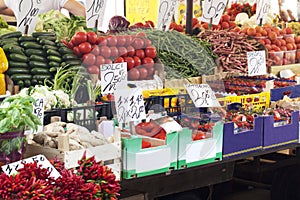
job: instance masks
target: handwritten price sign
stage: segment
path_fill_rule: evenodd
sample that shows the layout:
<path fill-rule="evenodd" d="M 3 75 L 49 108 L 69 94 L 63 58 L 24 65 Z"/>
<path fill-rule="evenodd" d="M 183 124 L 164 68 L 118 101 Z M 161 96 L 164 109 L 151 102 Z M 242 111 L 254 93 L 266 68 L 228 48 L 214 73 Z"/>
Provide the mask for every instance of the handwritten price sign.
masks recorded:
<path fill-rule="evenodd" d="M 158 14 L 157 29 L 160 30 L 168 30 L 170 24 L 173 16 L 175 13 L 176 8 L 177 10 L 178 1 L 176 0 L 160 0 L 160 3 L 158 9 Z"/>
<path fill-rule="evenodd" d="M 30 163 L 37 162 L 38 165 L 41 165 L 41 168 L 46 169 L 50 172 L 50 177 L 57 178 L 61 176 L 60 174 L 55 168 L 47 159 L 44 155 L 38 155 L 19 161 L 2 166 L 2 169 L 5 174 L 9 175 L 13 175 L 18 173 L 17 170 L 23 168 L 23 162 L 26 163 Z"/>
<path fill-rule="evenodd" d="M 257 0 L 256 17 L 256 24 L 260 24 L 258 25 L 264 24 L 270 8 L 270 0 Z"/>
<path fill-rule="evenodd" d="M 144 103 L 142 92 L 142 88 L 133 88 L 131 89 L 123 89 L 117 90 L 115 91 L 115 95 L 117 110 L 117 115 L 119 123 L 126 123 L 132 121 L 139 121 L 146 118 Z"/>
<path fill-rule="evenodd" d="M 216 107 L 221 106 L 216 98 L 214 93 L 208 84 L 185 84 L 185 87 L 188 93 L 196 107 Z"/>
<path fill-rule="evenodd" d="M 31 34 L 34 30 L 38 19 L 38 15 L 40 11 L 39 8 L 43 6 L 42 5 L 41 0 L 19 0 L 18 11 L 17 15 L 16 13 L 17 21 L 17 30 L 22 32 L 24 34 Z"/>
<path fill-rule="evenodd" d="M 95 28 L 99 29 L 102 26 L 104 15 L 106 3 L 107 0 L 86 0 L 86 23 L 88 28 Z"/>
<path fill-rule="evenodd" d="M 40 120 L 43 125 L 44 117 L 44 99 L 42 98 L 35 98 L 36 102 L 33 106 L 33 114 L 37 116 Z M 25 135 L 31 134 L 34 133 L 33 130 L 30 129 L 25 131 Z M 40 125 L 39 124 L 37 132 L 41 132 L 43 131 L 43 127 L 44 126 Z"/>
<path fill-rule="evenodd" d="M 199 19 L 203 22 L 211 23 L 215 25 L 218 25 L 225 8 L 227 8 L 226 7 L 228 0 L 204 0 L 203 7 L 203 12 L 201 18 Z"/>
<path fill-rule="evenodd" d="M 264 75 L 267 73 L 266 70 L 266 64 L 265 51 L 256 51 L 252 52 L 247 52 L 248 68 L 248 75 L 251 76 Z"/>
<path fill-rule="evenodd" d="M 109 64 L 101 65 L 101 88 L 102 94 L 105 94 L 114 93 L 117 87 L 117 84 L 120 84 L 127 85 L 127 63 L 125 62 L 121 63 Z"/>

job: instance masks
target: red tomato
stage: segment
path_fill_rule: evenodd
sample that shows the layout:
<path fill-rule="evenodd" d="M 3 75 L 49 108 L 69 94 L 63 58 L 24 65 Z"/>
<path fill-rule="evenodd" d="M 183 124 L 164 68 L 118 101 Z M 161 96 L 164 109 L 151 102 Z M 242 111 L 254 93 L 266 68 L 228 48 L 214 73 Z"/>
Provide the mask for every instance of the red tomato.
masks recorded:
<path fill-rule="evenodd" d="M 135 53 L 135 49 L 131 46 L 128 46 L 127 48 L 128 56 L 133 57 Z"/>
<path fill-rule="evenodd" d="M 137 66 L 140 66 L 142 63 L 140 58 L 136 56 L 133 57 L 134 61 L 135 65 L 134 63 L 135 67 Z"/>
<path fill-rule="evenodd" d="M 144 40 L 140 38 L 135 38 L 133 41 L 132 46 L 136 49 L 142 49 L 144 46 Z"/>
<path fill-rule="evenodd" d="M 119 52 L 117 47 L 113 46 L 114 47 L 110 47 L 111 53 L 111 57 L 115 58 L 119 57 Z"/>
<path fill-rule="evenodd" d="M 105 59 L 105 64 L 112 64 L 113 63 L 111 59 Z"/>
<path fill-rule="evenodd" d="M 79 44 L 87 41 L 87 37 L 86 33 L 82 32 L 77 32 L 72 38 L 71 40 L 74 45 L 75 46 L 79 45 Z"/>
<path fill-rule="evenodd" d="M 86 66 L 94 65 L 96 61 L 96 57 L 95 55 L 91 53 L 86 53 L 88 54 L 84 54 L 82 58 L 82 63 L 85 67 Z"/>
<path fill-rule="evenodd" d="M 124 62 L 124 58 L 123 57 L 119 57 L 115 59 L 114 62 L 115 63 L 120 63 Z"/>
<path fill-rule="evenodd" d="M 145 53 L 144 50 L 140 49 L 136 50 L 135 51 L 135 56 L 140 57 L 138 58 L 143 59 L 145 57 Z"/>
<path fill-rule="evenodd" d="M 106 46 L 102 46 L 100 49 L 100 55 L 101 55 L 105 58 L 109 58 L 111 55 L 111 49 L 110 48 Z"/>
<path fill-rule="evenodd" d="M 109 46 L 116 46 L 117 44 L 117 38 L 114 36 L 109 36 L 107 37 L 106 38 L 108 47 Z"/>
<path fill-rule="evenodd" d="M 81 52 L 78 46 L 75 46 L 73 49 L 74 54 L 78 56 L 79 57 L 80 57 L 82 53 Z"/>
<path fill-rule="evenodd" d="M 104 57 L 99 55 L 99 56 L 96 57 L 96 60 L 95 65 L 97 66 L 101 66 L 99 65 L 105 64 L 105 58 Z"/>
<path fill-rule="evenodd" d="M 147 68 L 148 73 L 148 77 L 152 79 L 153 79 L 154 71 L 154 67 L 149 67 L 151 68 Z"/>
<path fill-rule="evenodd" d="M 84 42 L 82 43 L 78 46 L 80 51 L 80 52 L 84 54 L 85 53 L 89 53 L 92 49 L 92 47 L 90 43 L 88 42 Z"/>
<path fill-rule="evenodd" d="M 97 34 L 94 32 L 91 31 L 86 34 L 87 36 L 87 41 L 92 44 L 96 44 L 97 40 Z"/>
<path fill-rule="evenodd" d="M 120 46 L 125 46 L 126 42 L 126 38 L 125 37 L 121 35 L 118 35 L 116 36 L 117 40 L 117 45 Z"/>
<path fill-rule="evenodd" d="M 92 48 L 91 53 L 92 53 L 96 56 L 98 56 L 100 53 L 100 49 L 98 45 L 93 45 Z"/>
<path fill-rule="evenodd" d="M 152 44 L 151 40 L 147 39 L 145 39 L 144 42 L 144 47 L 148 47 L 152 45 Z"/>
<path fill-rule="evenodd" d="M 95 43 L 101 46 L 107 46 L 107 41 L 105 37 L 103 36 L 99 36 L 97 39 L 97 43 Z"/>
<path fill-rule="evenodd" d="M 140 80 L 145 80 L 148 74 L 148 72 L 146 68 L 142 67 L 138 69 L 140 74 L 139 79 Z"/>
<path fill-rule="evenodd" d="M 138 37 L 143 38 L 147 38 L 147 36 L 144 32 L 140 32 L 135 35 Z"/>
<path fill-rule="evenodd" d="M 119 56 L 121 56 L 126 57 L 127 55 L 127 49 L 124 47 L 120 47 L 118 48 L 119 52 Z"/>
<path fill-rule="evenodd" d="M 91 74 L 99 74 L 100 73 L 100 69 L 99 66 L 93 65 L 89 66 L 87 68 L 88 73 Z"/>
<path fill-rule="evenodd" d="M 149 57 L 145 57 L 142 61 L 142 64 L 148 69 L 149 68 L 153 68 L 154 64 L 154 60 L 153 59 Z"/>
<path fill-rule="evenodd" d="M 129 35 L 125 35 L 122 37 L 124 37 L 126 41 L 125 46 L 128 46 L 132 44 L 133 38 Z"/>
<path fill-rule="evenodd" d="M 134 81 L 134 80 L 138 80 L 140 75 L 139 70 L 135 68 L 134 68 L 129 71 L 128 72 L 128 79 Z"/>
<path fill-rule="evenodd" d="M 126 57 L 125 56 L 124 61 L 127 62 L 127 70 L 130 70 L 134 68 L 135 64 L 134 59 L 131 57 Z"/>
<path fill-rule="evenodd" d="M 146 57 L 149 57 L 154 59 L 154 57 L 155 59 L 157 55 L 156 50 L 156 48 L 154 46 L 150 46 L 145 49 L 145 53 Z"/>

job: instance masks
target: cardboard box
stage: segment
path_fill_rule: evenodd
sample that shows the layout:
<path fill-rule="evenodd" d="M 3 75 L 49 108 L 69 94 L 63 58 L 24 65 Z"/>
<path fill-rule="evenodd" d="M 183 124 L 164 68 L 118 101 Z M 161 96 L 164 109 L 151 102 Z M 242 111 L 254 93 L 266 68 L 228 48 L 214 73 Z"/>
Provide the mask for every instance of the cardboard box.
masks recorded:
<path fill-rule="evenodd" d="M 254 120 L 254 129 L 252 130 L 236 133 L 235 133 L 234 128 L 234 124 L 233 122 L 225 123 L 224 125 L 223 142 L 223 159 L 226 159 L 240 155 L 262 150 L 263 130 L 263 118 L 261 117 L 256 117 Z"/>
<path fill-rule="evenodd" d="M 153 147 L 142 149 L 142 139 L 147 139 L 139 136 L 132 136 L 128 138 L 122 138 L 123 162 L 123 167 L 122 176 L 124 179 L 128 179 L 137 177 L 141 177 L 161 173 L 165 173 L 171 170 L 177 169 L 178 140 L 178 132 L 168 133 L 165 141 L 152 138 L 148 138 L 148 142 L 151 142 L 152 146 Z M 154 143 L 158 143 L 155 145 Z"/>
<path fill-rule="evenodd" d="M 213 129 L 213 134 L 212 138 L 210 138 L 194 141 L 192 139 L 192 131 L 187 128 L 183 128 L 182 132 L 179 132 L 179 138 L 178 169 L 187 168 L 197 166 L 214 162 L 218 160 L 222 160 L 222 154 L 223 132 L 223 122 L 217 122 Z"/>

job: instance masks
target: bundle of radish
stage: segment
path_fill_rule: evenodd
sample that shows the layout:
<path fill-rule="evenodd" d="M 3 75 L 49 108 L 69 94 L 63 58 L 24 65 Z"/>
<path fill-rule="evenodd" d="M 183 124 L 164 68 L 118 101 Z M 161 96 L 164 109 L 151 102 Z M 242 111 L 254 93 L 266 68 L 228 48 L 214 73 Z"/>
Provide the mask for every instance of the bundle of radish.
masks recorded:
<path fill-rule="evenodd" d="M 229 32 L 224 30 L 216 31 L 211 31 L 208 30 L 201 32 L 198 36 L 200 40 L 208 41 L 211 45 L 212 50 L 219 58 L 220 65 L 224 71 L 231 72 L 236 72 L 247 73 L 247 52 L 256 51 L 261 50 L 262 46 L 258 41 L 254 39 L 250 39 L 242 33 L 234 32 Z"/>

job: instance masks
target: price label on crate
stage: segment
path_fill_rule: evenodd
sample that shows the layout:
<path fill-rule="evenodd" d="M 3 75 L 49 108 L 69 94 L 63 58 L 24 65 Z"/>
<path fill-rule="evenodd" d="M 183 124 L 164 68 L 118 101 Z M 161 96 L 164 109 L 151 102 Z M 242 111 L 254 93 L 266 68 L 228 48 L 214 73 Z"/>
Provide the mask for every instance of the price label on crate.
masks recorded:
<path fill-rule="evenodd" d="M 115 98 L 117 115 L 119 123 L 127 123 L 131 121 L 139 121 L 146 118 L 144 102 L 141 88 L 132 88 L 128 89 L 117 89 L 115 92 Z"/>
<path fill-rule="evenodd" d="M 160 0 L 159 6 L 158 8 L 158 12 L 157 29 L 160 30 L 168 30 L 170 24 L 173 16 L 174 15 L 178 5 L 178 1 L 176 0 Z"/>
<path fill-rule="evenodd" d="M 40 13 L 40 9 L 43 5 L 42 6 L 41 0 L 19 0 L 18 3 L 18 13 L 16 13 L 17 23 L 17 30 L 22 32 L 24 34 L 30 34 L 35 31 L 34 30 L 38 19 L 38 14 Z"/>
<path fill-rule="evenodd" d="M 4 165 L 2 167 L 3 172 L 8 175 L 13 175 L 18 173 L 17 170 L 23 168 L 23 164 L 21 163 L 31 163 L 35 162 L 39 165 L 41 165 L 41 168 L 46 169 L 50 172 L 50 177 L 57 178 L 61 176 L 60 174 L 55 168 L 47 159 L 44 155 L 39 155 L 41 154 L 34 156 L 23 160 Z"/>
<path fill-rule="evenodd" d="M 248 70 L 248 75 L 251 76 L 264 75 L 267 73 L 266 68 L 266 62 L 265 51 L 256 51 L 252 52 L 247 52 Z"/>
<path fill-rule="evenodd" d="M 124 63 L 106 64 L 100 66 L 101 70 L 101 90 L 102 94 L 105 94 L 114 93 L 116 89 L 118 84 L 127 85 L 127 62 L 122 62 Z"/>
<path fill-rule="evenodd" d="M 104 16 L 105 9 L 107 0 L 86 0 L 86 23 L 88 28 L 95 28 L 99 29 L 102 25 Z"/>
<path fill-rule="evenodd" d="M 42 124 L 43 124 L 44 120 L 44 99 L 42 98 L 35 98 L 36 102 L 37 103 L 33 104 L 33 114 L 35 115 L 40 119 L 41 123 Z M 43 130 L 43 125 L 40 125 L 38 126 L 38 130 L 35 132 L 32 129 L 26 130 L 24 134 L 26 135 L 39 132 L 42 132 Z"/>
<path fill-rule="evenodd" d="M 220 105 L 217 99 L 216 98 L 214 93 L 208 84 L 185 84 L 185 87 L 190 97 L 195 105 L 195 107 L 219 107 Z"/>
<path fill-rule="evenodd" d="M 218 25 L 222 15 L 226 7 L 228 0 L 204 0 L 203 6 L 203 10 L 202 15 L 200 19 L 203 22 L 211 23 L 215 25 Z"/>
<path fill-rule="evenodd" d="M 268 14 L 270 7 L 270 0 L 257 0 L 256 15 L 256 24 L 260 25 L 264 24 Z"/>

